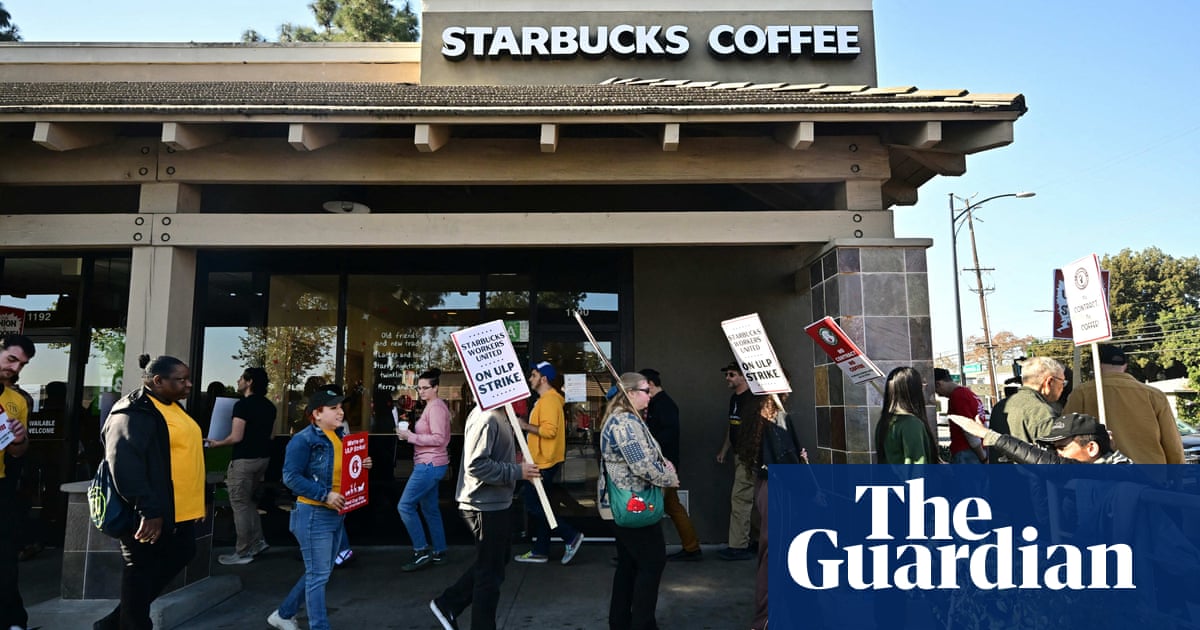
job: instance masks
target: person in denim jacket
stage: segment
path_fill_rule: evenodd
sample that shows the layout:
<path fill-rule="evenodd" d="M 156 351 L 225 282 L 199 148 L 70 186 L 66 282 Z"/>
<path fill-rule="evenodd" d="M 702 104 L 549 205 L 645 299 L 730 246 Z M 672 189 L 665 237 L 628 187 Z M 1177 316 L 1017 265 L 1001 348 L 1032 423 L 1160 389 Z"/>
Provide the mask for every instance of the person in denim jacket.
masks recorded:
<path fill-rule="evenodd" d="M 346 503 L 341 491 L 343 396 L 330 389 L 316 391 L 311 397 L 306 410 L 310 425 L 295 434 L 287 446 L 283 470 L 283 482 L 298 497 L 290 519 L 290 530 L 298 540 L 305 565 L 305 571 L 283 602 L 267 619 L 268 625 L 283 630 L 299 630 L 295 617 L 302 603 L 307 607 L 310 629 L 315 630 L 330 629 L 325 602 L 325 589 L 330 577 L 340 541 L 343 519 L 339 511 Z M 364 468 L 371 468 L 372 462 L 368 456 L 363 463 Z"/>

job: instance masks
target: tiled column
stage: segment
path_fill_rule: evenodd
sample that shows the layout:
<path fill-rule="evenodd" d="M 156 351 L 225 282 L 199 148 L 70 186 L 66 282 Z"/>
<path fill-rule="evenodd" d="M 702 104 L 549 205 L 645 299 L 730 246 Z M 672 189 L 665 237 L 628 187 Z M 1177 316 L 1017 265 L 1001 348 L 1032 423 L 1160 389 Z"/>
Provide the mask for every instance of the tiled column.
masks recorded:
<path fill-rule="evenodd" d="M 885 374 L 898 366 L 912 365 L 926 377 L 928 394 L 932 396 L 933 371 L 926 258 L 926 250 L 933 242 L 928 239 L 858 239 L 851 241 L 834 241 L 808 266 L 814 321 L 829 315 L 837 322 L 847 334 Z M 873 433 L 881 408 L 883 379 L 860 385 L 853 385 L 814 343 L 814 399 L 818 449 L 813 463 L 872 463 L 875 446 Z M 927 410 L 929 418 L 935 418 L 931 405 Z"/>

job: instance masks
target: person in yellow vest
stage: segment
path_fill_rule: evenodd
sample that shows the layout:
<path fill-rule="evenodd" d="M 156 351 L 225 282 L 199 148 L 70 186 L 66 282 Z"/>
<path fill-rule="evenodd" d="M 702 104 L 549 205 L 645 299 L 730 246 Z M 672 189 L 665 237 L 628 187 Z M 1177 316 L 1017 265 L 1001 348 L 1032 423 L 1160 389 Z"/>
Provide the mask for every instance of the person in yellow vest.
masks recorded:
<path fill-rule="evenodd" d="M 310 422 L 308 427 L 297 432 L 287 445 L 283 467 L 283 482 L 298 497 L 290 518 L 290 530 L 297 539 L 305 565 L 305 571 L 278 608 L 266 619 L 269 625 L 280 630 L 300 630 L 295 618 L 302 604 L 306 607 L 310 630 L 328 630 L 330 626 L 327 613 L 325 593 L 343 535 L 343 515 L 339 513 L 346 501 L 341 485 L 343 461 L 343 395 L 331 385 L 312 393 L 305 412 Z M 363 460 L 363 468 L 372 468 L 372 459 L 368 457 Z"/>
<path fill-rule="evenodd" d="M 184 362 L 172 356 L 161 356 L 151 361 L 149 355 L 142 355 L 138 363 L 143 369 L 143 387 L 119 400 L 101 427 L 105 456 L 112 473 L 117 492 L 141 519 L 136 531 L 119 538 L 124 560 L 119 604 L 110 614 L 95 624 L 96 629 L 151 630 L 150 605 L 196 553 L 194 524 L 205 517 L 205 471 L 202 433 L 197 423 L 178 402 L 186 398 L 191 390 L 190 370 Z"/>
<path fill-rule="evenodd" d="M 29 408 L 24 396 L 14 386 L 19 373 L 32 358 L 36 349 L 31 339 L 22 335 L 7 335 L 0 344 L 0 405 L 11 439 L 6 446 L 0 447 L 0 629 L 23 628 L 29 623 L 18 586 L 18 515 L 23 512 L 18 509 L 15 474 L 11 479 L 7 474 L 4 460 L 6 455 L 12 458 L 22 458 L 30 446 L 27 430 Z"/>
<path fill-rule="evenodd" d="M 554 366 L 545 360 L 535 365 L 529 376 L 530 387 L 540 395 L 530 414 L 528 422 L 520 421 L 521 427 L 528 435 L 528 446 L 534 463 L 539 469 L 546 494 L 552 498 L 565 461 L 566 445 L 566 427 L 564 409 L 564 397 L 554 388 L 553 381 L 558 376 Z M 527 481 L 524 485 L 523 500 L 533 531 L 533 549 L 514 558 L 517 562 L 541 564 L 548 562 L 551 531 L 540 501 L 533 485 Z M 567 544 L 561 562 L 564 566 L 572 561 L 585 538 L 582 533 L 562 519 L 558 519 L 558 528 L 553 531 Z"/>

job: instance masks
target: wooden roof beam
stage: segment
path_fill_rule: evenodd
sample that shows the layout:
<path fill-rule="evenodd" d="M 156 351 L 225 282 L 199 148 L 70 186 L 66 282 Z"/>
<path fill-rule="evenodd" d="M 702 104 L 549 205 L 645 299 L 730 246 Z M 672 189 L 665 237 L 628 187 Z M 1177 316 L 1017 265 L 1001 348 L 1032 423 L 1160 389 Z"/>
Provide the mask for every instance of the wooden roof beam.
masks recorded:
<path fill-rule="evenodd" d="M 1011 144 L 1014 138 L 1012 121 L 974 121 L 961 123 L 946 123 L 945 138 L 942 143 L 937 146 L 939 150 L 959 152 L 965 154 L 971 154 Z"/>
<path fill-rule="evenodd" d="M 448 141 L 450 137 L 450 127 L 447 125 L 433 124 L 416 124 L 414 134 L 414 143 L 418 151 L 424 153 L 432 153 L 437 151 L 443 147 Z"/>
<path fill-rule="evenodd" d="M 951 153 L 940 151 L 924 150 L 926 151 L 897 148 L 896 151 L 937 174 L 947 176 L 960 176 L 966 172 L 966 163 L 965 156 L 960 153 Z"/>
<path fill-rule="evenodd" d="M 213 125 L 167 122 L 162 125 L 162 143 L 168 147 L 177 151 L 187 151 L 201 148 L 221 142 L 228 136 L 228 128 L 223 125 Z"/>
<path fill-rule="evenodd" d="M 779 142 L 793 150 L 799 150 L 808 149 L 813 143 L 815 138 L 814 123 L 810 121 L 802 121 L 779 126 L 775 132 L 775 137 Z"/>
<path fill-rule="evenodd" d="M 663 126 L 660 137 L 663 152 L 673 152 L 678 151 L 680 142 L 680 123 L 668 123 Z"/>
<path fill-rule="evenodd" d="M 931 149 L 943 142 L 943 127 L 941 121 L 928 121 L 923 123 L 900 124 L 888 126 L 886 133 L 886 144 L 903 146 L 915 149 Z"/>
<path fill-rule="evenodd" d="M 881 190 L 884 200 L 884 206 L 899 205 L 908 206 L 915 205 L 918 201 L 918 191 L 917 187 L 895 180 L 889 180 L 883 184 Z"/>
<path fill-rule="evenodd" d="M 553 153 L 557 151 L 559 139 L 559 125 L 555 124 L 542 124 L 540 127 L 540 135 L 539 144 L 541 153 Z"/>
<path fill-rule="evenodd" d="M 55 151 L 68 151 L 102 144 L 115 138 L 115 133 L 110 125 L 102 125 L 48 122 L 36 122 L 33 134 L 33 141 L 45 148 Z"/>
<path fill-rule="evenodd" d="M 289 125 L 288 143 L 297 151 L 314 151 L 338 141 L 340 134 L 340 128 L 336 125 L 294 123 Z"/>

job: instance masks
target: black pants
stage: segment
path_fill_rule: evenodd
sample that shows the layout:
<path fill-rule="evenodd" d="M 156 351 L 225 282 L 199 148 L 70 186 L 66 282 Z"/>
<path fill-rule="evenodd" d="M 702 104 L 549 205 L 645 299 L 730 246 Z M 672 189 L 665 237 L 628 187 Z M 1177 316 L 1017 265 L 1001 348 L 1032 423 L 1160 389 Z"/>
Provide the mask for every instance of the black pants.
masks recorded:
<path fill-rule="evenodd" d="M 636 528 L 614 527 L 618 556 L 618 563 L 613 579 L 609 615 L 609 626 L 611 630 L 657 630 L 655 616 L 660 580 L 666 564 L 665 551 L 665 542 L 660 523 L 648 527 Z"/>
<path fill-rule="evenodd" d="M 439 607 L 457 617 L 468 607 L 472 607 L 470 630 L 495 630 L 500 588 L 505 576 L 505 566 L 511 556 L 510 536 L 512 528 L 509 509 L 485 512 L 460 510 L 460 514 L 473 533 L 476 541 L 476 560 L 454 584 L 447 588 L 437 599 Z"/>
<path fill-rule="evenodd" d="M 0 628 L 6 630 L 12 626 L 25 627 L 29 620 L 18 588 L 18 543 L 17 539 L 19 530 L 17 502 L 15 494 L 15 477 L 0 478 Z"/>
<path fill-rule="evenodd" d="M 175 525 L 173 529 L 165 528 L 159 540 L 153 544 L 137 542 L 132 535 L 121 538 L 121 549 L 125 563 L 122 574 L 119 606 L 107 616 L 94 624 L 95 630 L 153 630 L 150 615 L 150 605 L 194 556 L 196 551 L 193 522 Z"/>

